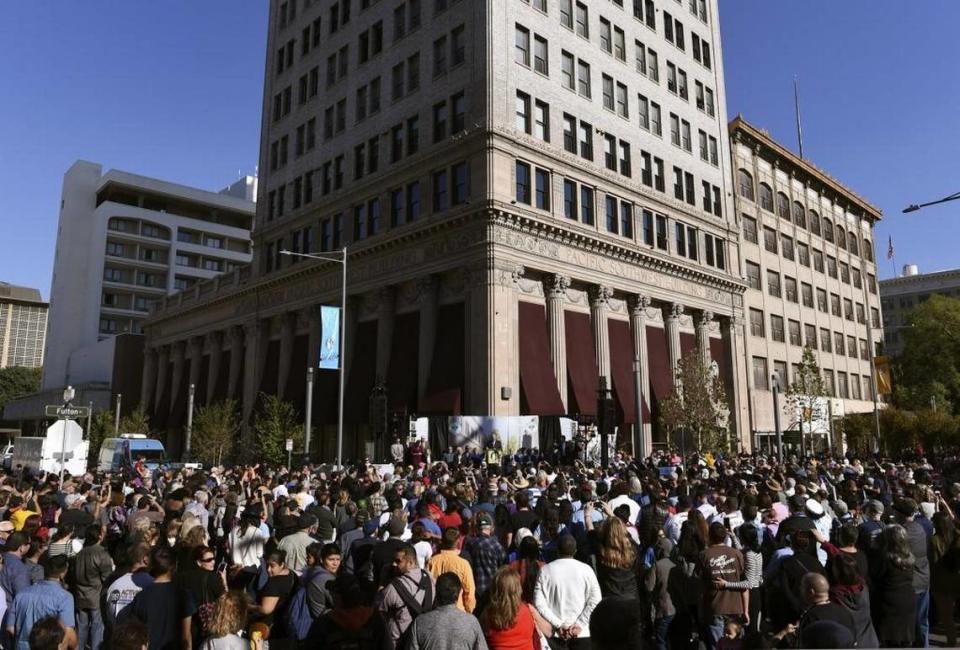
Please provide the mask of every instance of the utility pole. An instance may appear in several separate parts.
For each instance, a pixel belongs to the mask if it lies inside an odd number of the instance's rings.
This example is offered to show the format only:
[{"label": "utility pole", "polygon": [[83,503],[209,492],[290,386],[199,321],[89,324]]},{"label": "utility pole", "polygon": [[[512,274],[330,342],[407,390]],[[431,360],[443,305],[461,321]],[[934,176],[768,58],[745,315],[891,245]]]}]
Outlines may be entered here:
[{"label": "utility pole", "polygon": [[[780,462],[782,463],[784,458],[782,440],[782,433],[779,406],[779,375],[775,372],[771,377],[773,402],[774,420],[777,444],[778,456]],[[802,429],[801,431],[801,439],[802,437]]]},{"label": "utility pole", "polygon": [[307,367],[307,383],[305,409],[305,446],[304,453],[309,460],[310,453],[312,422],[314,367]]},{"label": "utility pole", "polygon": [[190,460],[191,456],[192,429],[193,423],[193,417],[195,393],[195,384],[191,383],[188,389],[188,404],[186,430],[184,456],[184,460]]},{"label": "utility pole", "polygon": [[115,426],[114,437],[119,437],[120,421],[122,394],[118,393],[116,398],[115,413],[115,420],[114,424]]}]

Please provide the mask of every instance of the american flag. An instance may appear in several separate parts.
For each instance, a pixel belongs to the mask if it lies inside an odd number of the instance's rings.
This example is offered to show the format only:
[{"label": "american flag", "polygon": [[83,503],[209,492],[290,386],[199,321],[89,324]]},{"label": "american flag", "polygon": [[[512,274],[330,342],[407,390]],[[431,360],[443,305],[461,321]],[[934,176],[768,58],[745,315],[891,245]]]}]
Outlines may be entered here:
[{"label": "american flag", "polygon": [[889,236],[888,243],[887,258],[888,260],[893,259],[894,255],[894,249],[892,241],[892,236]]}]

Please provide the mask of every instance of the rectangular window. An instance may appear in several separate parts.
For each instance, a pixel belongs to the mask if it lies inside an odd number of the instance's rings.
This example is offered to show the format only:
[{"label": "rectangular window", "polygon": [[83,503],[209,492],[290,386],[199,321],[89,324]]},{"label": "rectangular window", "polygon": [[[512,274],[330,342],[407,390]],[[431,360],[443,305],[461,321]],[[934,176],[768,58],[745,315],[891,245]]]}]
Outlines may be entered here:
[{"label": "rectangular window", "polygon": [[780,275],[776,271],[768,270],[767,273],[767,278],[768,294],[779,299],[781,296]]},{"label": "rectangular window", "polygon": [[447,137],[447,103],[444,101],[433,106],[433,142],[439,142],[443,140]]},{"label": "rectangular window", "polygon": [[778,252],[777,235],[776,231],[770,227],[764,226],[764,246],[767,251],[775,254]]},{"label": "rectangular window", "polygon": [[577,79],[578,85],[578,93],[587,98],[591,98],[591,89],[590,68],[589,64],[581,60],[578,60],[578,75]]},{"label": "rectangular window", "polygon": [[534,70],[544,75],[549,75],[548,45],[547,40],[538,35],[534,35]]},{"label": "rectangular window", "polygon": [[531,101],[529,95],[518,90],[516,95],[515,120],[515,128],[518,130],[528,134],[531,133],[531,113],[530,115]]},{"label": "rectangular window", "polygon": [[538,100],[535,102],[534,119],[534,135],[538,138],[546,142],[550,142],[550,130],[549,105]]},{"label": "rectangular window", "polygon": [[550,175],[548,171],[540,168],[535,168],[535,207],[542,210],[550,210]]},{"label": "rectangular window", "polygon": [[407,131],[406,135],[407,145],[407,155],[411,155],[415,153],[419,150],[419,120],[417,116],[408,118],[406,127]]},{"label": "rectangular window", "polygon": [[771,337],[774,342],[785,342],[784,321],[783,317],[771,314],[770,318],[771,324]]},{"label": "rectangular window", "polygon": [[453,193],[453,205],[463,205],[468,200],[470,190],[469,185],[469,170],[466,163],[461,162],[453,166],[453,180],[454,184]]},{"label": "rectangular window", "polygon": [[614,57],[625,63],[626,59],[625,32],[618,27],[614,27]]},{"label": "rectangular window", "polygon": [[[528,29],[518,24],[515,27],[515,61],[520,64],[529,67],[530,63],[530,33]],[[436,46],[435,48],[435,57],[436,55]]]},{"label": "rectangular window", "polygon": [[610,21],[604,17],[600,17],[600,46],[603,51],[609,54],[612,54],[612,27]]},{"label": "rectangular window", "polygon": [[593,160],[593,129],[591,124],[581,121],[579,122],[579,136],[580,156],[588,160]]},{"label": "rectangular window", "polygon": [[421,191],[420,181],[416,181],[407,185],[407,222],[414,221],[420,217],[422,208]]},{"label": "rectangular window", "polygon": [[752,359],[752,371],[754,388],[758,390],[767,390],[769,385],[768,383],[767,368],[767,358],[754,356]]},{"label": "rectangular window", "polygon": [[581,185],[580,190],[581,222],[590,226],[594,225],[594,214],[595,210],[594,201],[594,192],[592,188]]},{"label": "rectangular window", "polygon": [[575,60],[572,54],[562,51],[561,54],[561,66],[562,86],[570,90],[575,90],[575,77],[574,73],[575,65]]},{"label": "rectangular window", "polygon": [[800,323],[795,320],[790,320],[788,323],[788,332],[790,344],[796,346],[802,346]]},{"label": "rectangular window", "polygon": [[573,29],[573,11],[572,0],[560,0],[560,24],[568,29]]},{"label": "rectangular window", "polygon": [[817,343],[816,326],[809,324],[804,324],[804,345],[812,350],[817,350]]},{"label": "rectangular window", "polygon": [[626,119],[629,119],[628,95],[628,90],[626,85],[621,83],[617,83],[616,92],[617,90],[616,99],[616,110],[618,115]]},{"label": "rectangular window", "polygon": [[588,10],[586,5],[581,2],[576,2],[576,12],[575,16],[576,20],[576,31],[577,35],[587,39],[589,39],[589,29]]},{"label": "rectangular window", "polygon": [[441,212],[449,208],[449,196],[448,175],[446,170],[442,170],[432,174],[433,204],[433,212]]},{"label": "rectangular window", "polygon": [[667,224],[667,218],[663,215],[657,214],[655,218],[656,234],[656,247],[661,250],[666,251],[668,247]]},{"label": "rectangular window", "polygon": [[763,312],[758,309],[750,308],[749,313],[750,327],[751,335],[762,338],[765,337]]},{"label": "rectangular window", "polygon": [[620,234],[628,239],[633,237],[633,205],[625,201],[620,201]]},{"label": "rectangular window", "polygon": [[575,154],[577,154],[577,136],[576,131],[577,127],[575,118],[569,114],[563,113],[563,126],[564,124],[563,137],[564,149],[568,152]]},{"label": "rectangular window", "polygon": [[611,76],[604,74],[602,76],[602,102],[605,109],[612,111],[615,109],[614,90],[614,82]]},{"label": "rectangular window", "polygon": [[648,246],[654,246],[655,239],[654,238],[654,216],[652,212],[648,210],[642,210],[642,233],[643,243]]},{"label": "rectangular window", "polygon": [[563,180],[564,203],[564,215],[566,218],[575,220],[578,218],[577,209],[577,187],[575,182],[565,179]]},{"label": "rectangular window", "polygon": [[531,169],[529,164],[518,161],[516,163],[516,184],[515,200],[519,203],[530,205],[531,200],[530,180]]},{"label": "rectangular window", "polygon": [[807,283],[802,283],[801,287],[801,291],[802,303],[805,307],[813,308],[814,305],[813,300],[813,286]]},{"label": "rectangular window", "polygon": [[610,195],[605,195],[605,203],[606,231],[617,235],[618,232],[617,199]]},{"label": "rectangular window", "polygon": [[456,66],[465,62],[465,29],[462,24],[451,31],[451,60],[452,66]]}]

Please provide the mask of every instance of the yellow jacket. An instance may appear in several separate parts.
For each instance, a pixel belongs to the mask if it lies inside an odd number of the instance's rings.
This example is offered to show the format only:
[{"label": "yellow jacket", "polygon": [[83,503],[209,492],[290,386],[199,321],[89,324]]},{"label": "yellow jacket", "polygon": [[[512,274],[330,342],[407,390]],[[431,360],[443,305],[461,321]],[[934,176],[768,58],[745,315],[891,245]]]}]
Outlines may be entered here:
[{"label": "yellow jacket", "polygon": [[454,573],[461,580],[462,590],[456,607],[467,613],[472,613],[476,605],[476,591],[471,564],[461,557],[457,549],[441,550],[439,554],[433,556],[429,561],[427,567],[435,581],[441,574],[449,572]]}]

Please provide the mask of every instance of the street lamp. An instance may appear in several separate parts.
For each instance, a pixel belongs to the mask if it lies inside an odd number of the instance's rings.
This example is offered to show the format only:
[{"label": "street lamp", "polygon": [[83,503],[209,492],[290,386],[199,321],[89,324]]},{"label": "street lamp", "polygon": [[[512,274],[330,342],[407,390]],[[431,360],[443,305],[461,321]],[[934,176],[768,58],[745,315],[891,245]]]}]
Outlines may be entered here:
[{"label": "street lamp", "polygon": [[[59,483],[62,492],[63,487],[63,481],[65,465],[67,426],[67,418],[61,418],[62,425],[61,430],[62,439],[61,448]],[[72,386],[68,385],[64,390],[62,395],[64,407],[68,407],[75,397],[75,390]]]},{"label": "street lamp", "polygon": [[[295,252],[287,250],[281,250],[279,254],[284,255],[338,263],[342,265],[342,284],[340,354],[339,400],[337,438],[337,453],[336,458],[338,467],[342,467],[344,394],[345,388],[345,364],[346,308],[347,292],[346,288],[347,270],[347,249],[345,245],[341,250],[327,255]],[[308,414],[307,419],[308,424],[305,439],[305,454],[309,456],[311,431],[309,424],[312,414]],[[312,409],[312,398],[307,402]]]},{"label": "street lamp", "polygon": [[782,431],[780,417],[779,402],[780,379],[778,370],[774,372],[771,376],[772,393],[773,397],[774,421],[779,461],[783,463]]},{"label": "street lamp", "polygon": [[960,192],[957,192],[941,199],[929,202],[917,204],[911,204],[902,210],[903,213],[909,213],[917,211],[924,207],[960,199]]}]

